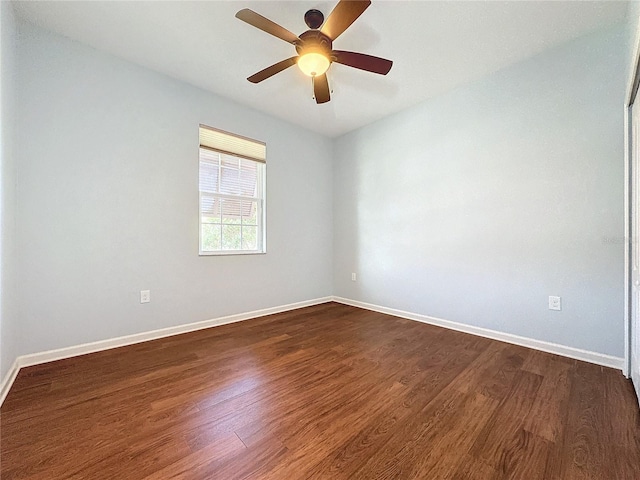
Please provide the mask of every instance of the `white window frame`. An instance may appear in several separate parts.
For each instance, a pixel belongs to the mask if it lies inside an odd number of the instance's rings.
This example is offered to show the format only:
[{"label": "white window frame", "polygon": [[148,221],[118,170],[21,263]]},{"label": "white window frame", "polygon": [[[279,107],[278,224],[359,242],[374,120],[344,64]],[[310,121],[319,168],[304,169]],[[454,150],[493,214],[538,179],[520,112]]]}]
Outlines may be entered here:
[{"label": "white window frame", "polygon": [[[203,149],[214,151],[221,155],[229,156],[248,161],[252,161],[257,164],[256,195],[252,197],[244,195],[233,195],[218,193],[203,192],[198,187],[199,195],[199,256],[253,255],[266,253],[266,147],[264,143],[204,125],[200,125],[200,142],[198,159],[199,171],[198,179],[200,185],[200,173],[201,151]],[[252,201],[256,202],[257,206],[256,218],[257,222],[257,249],[253,250],[237,249],[203,250],[203,216],[202,201],[203,197]],[[246,142],[261,146],[264,153],[259,155],[261,159],[252,158],[248,155],[238,154],[233,151],[237,142]],[[228,137],[229,143],[207,145],[203,145],[203,129],[212,132],[223,141]],[[220,158],[218,177],[220,183],[222,176],[222,159]],[[244,149],[241,144],[239,150]]]}]

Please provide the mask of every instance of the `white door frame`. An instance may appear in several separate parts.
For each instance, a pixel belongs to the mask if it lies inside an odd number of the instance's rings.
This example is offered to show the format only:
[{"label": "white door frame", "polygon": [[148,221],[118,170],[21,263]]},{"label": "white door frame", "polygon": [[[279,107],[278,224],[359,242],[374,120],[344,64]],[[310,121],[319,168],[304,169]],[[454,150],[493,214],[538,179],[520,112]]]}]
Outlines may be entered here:
[{"label": "white door frame", "polygon": [[[632,105],[637,98],[636,108],[640,108],[640,95],[638,95],[638,86],[640,82],[640,29],[634,33],[634,46],[631,61],[632,66],[627,84],[627,89],[624,108],[624,200],[625,228],[624,271],[625,298],[624,313],[625,318],[624,339],[624,358],[623,373],[628,379],[631,374],[631,326],[632,322],[631,297],[632,292],[631,265],[631,250],[632,244],[631,231],[631,196],[632,192],[631,185],[632,178],[631,174],[632,154],[633,143],[631,137],[632,113]],[[640,393],[640,385],[635,385],[636,391]],[[639,184],[636,188],[640,188]]]},{"label": "white door frame", "polygon": [[631,326],[632,320],[631,316],[632,312],[631,303],[632,296],[631,261],[631,225],[632,221],[631,208],[631,162],[632,154],[631,150],[632,146],[630,128],[631,130],[631,122],[632,108],[630,104],[626,102],[624,110],[624,188],[624,214],[625,218],[624,227],[624,305],[624,353],[623,374],[629,379],[631,372]]}]

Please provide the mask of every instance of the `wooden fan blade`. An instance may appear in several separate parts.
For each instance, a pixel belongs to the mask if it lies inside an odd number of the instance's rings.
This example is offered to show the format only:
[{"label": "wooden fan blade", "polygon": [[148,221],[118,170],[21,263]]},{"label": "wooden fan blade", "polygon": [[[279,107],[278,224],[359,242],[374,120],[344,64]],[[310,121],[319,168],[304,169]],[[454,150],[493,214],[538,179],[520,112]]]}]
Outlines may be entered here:
[{"label": "wooden fan blade", "polygon": [[297,63],[297,56],[295,56],[282,61],[268,67],[247,78],[247,80],[253,83],[258,83],[276,74],[293,65]]},{"label": "wooden fan blade", "polygon": [[333,41],[347,29],[371,4],[371,0],[341,0],[332,11],[326,21],[321,28],[321,33],[327,35]]},{"label": "wooden fan blade", "polygon": [[235,17],[263,31],[293,44],[302,43],[298,36],[272,21],[249,9],[242,9],[236,13]]},{"label": "wooden fan blade", "polygon": [[359,69],[383,75],[386,75],[390,70],[393,64],[392,61],[385,59],[360,53],[335,50],[331,52],[335,62],[339,63]]},{"label": "wooden fan blade", "polygon": [[313,77],[313,83],[315,99],[317,104],[325,103],[330,101],[330,92],[327,78],[325,73],[321,75]]}]

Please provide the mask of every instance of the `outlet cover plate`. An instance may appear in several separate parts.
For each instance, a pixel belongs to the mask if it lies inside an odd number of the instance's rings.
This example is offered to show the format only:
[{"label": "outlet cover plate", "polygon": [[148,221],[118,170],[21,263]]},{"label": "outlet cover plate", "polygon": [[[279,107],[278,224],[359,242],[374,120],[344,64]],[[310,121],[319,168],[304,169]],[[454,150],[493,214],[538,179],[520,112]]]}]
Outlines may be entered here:
[{"label": "outlet cover plate", "polygon": [[557,296],[549,296],[549,304],[548,308],[551,310],[561,311],[562,310],[561,305],[561,297]]},{"label": "outlet cover plate", "polygon": [[140,303],[149,303],[150,301],[150,290],[142,290],[144,291],[140,291]]}]

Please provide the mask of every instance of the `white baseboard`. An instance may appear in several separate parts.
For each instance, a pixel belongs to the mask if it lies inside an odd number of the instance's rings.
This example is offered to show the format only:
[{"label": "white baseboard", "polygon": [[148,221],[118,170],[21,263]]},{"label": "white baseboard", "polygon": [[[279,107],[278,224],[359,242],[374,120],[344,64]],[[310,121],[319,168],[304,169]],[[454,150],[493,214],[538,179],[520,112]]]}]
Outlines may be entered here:
[{"label": "white baseboard", "polygon": [[19,372],[20,368],[124,346],[237,322],[324,303],[332,301],[365,309],[480,336],[600,365],[623,370],[624,359],[603,354],[487,329],[396,309],[385,307],[335,296],[329,296],[315,299],[197,322],[125,336],[27,355],[18,356],[0,384],[0,407],[4,401]]},{"label": "white baseboard", "polygon": [[464,324],[438,318],[381,306],[335,296],[331,299],[336,302],[386,314],[446,328],[521,346],[591,363],[622,370],[624,366],[624,358],[617,357],[538,340],[507,333]]},{"label": "white baseboard", "polygon": [[20,369],[18,359],[16,359],[0,384],[0,407],[5,399],[18,374]]},{"label": "white baseboard", "polygon": [[0,407],[4,401],[18,373],[21,368],[101,351],[190,332],[228,324],[246,320],[320,304],[332,301],[332,297],[323,297],[315,299],[253,311],[192,323],[109,339],[37,353],[19,356],[14,363],[0,385]]}]

